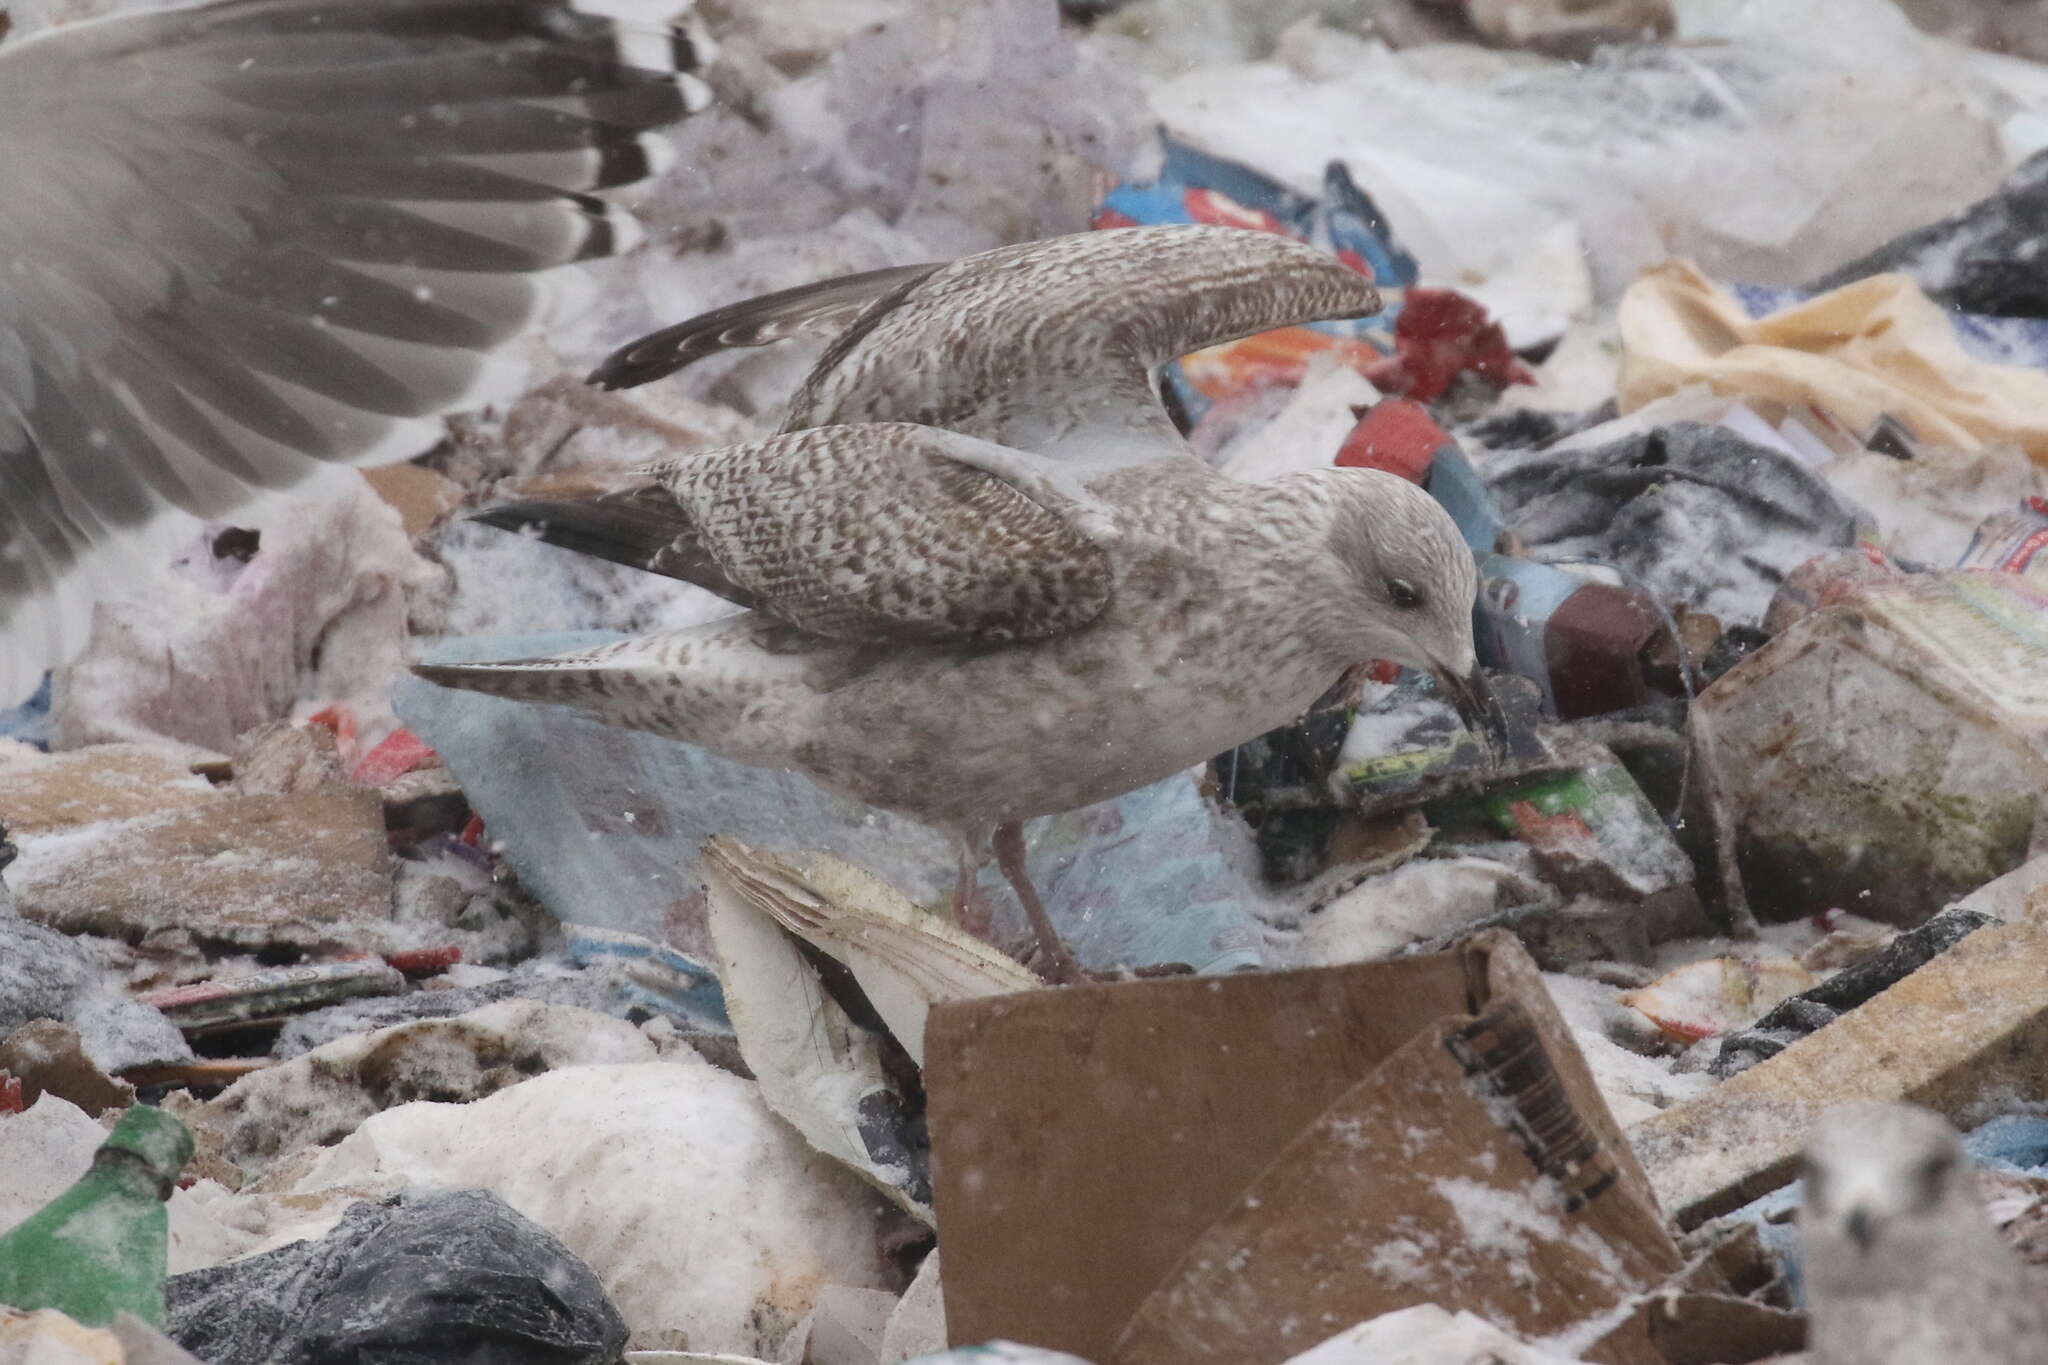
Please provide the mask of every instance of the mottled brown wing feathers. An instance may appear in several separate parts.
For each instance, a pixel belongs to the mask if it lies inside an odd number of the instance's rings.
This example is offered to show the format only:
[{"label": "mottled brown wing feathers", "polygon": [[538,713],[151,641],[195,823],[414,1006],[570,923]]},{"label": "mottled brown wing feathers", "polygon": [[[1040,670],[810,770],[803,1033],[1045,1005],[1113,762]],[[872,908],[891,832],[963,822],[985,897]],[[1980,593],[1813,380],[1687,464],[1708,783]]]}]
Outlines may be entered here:
[{"label": "mottled brown wing feathers", "polygon": [[983,443],[948,432],[896,422],[813,429],[651,466],[638,486],[585,500],[516,504],[482,514],[492,525],[532,529],[552,543],[692,581],[813,635],[864,643],[994,643],[1056,636],[1090,625],[1108,604],[1113,583],[1108,556],[1060,507],[966,463]]}]

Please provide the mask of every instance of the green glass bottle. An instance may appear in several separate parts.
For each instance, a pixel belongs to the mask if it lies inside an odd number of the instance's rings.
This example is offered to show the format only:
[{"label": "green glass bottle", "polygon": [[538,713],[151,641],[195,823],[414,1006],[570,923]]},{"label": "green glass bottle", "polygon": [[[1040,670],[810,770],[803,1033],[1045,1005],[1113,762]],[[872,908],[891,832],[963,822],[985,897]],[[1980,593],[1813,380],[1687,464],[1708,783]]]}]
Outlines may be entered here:
[{"label": "green glass bottle", "polygon": [[168,1229],[165,1201],[194,1149],[192,1136],[178,1120],[156,1108],[136,1104],[128,1109],[94,1157],[90,1171],[46,1206],[0,1237],[0,1304],[23,1310],[54,1308],[89,1326],[107,1326],[124,1310],[160,1327],[164,1319]]}]

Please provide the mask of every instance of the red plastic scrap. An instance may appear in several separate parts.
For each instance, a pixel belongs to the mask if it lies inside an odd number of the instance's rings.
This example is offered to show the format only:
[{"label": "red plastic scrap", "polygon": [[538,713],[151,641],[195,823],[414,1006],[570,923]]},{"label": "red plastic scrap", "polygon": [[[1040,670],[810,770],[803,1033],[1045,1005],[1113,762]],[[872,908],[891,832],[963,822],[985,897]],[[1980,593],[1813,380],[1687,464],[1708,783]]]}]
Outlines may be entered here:
[{"label": "red plastic scrap", "polygon": [[362,757],[350,774],[351,781],[365,785],[382,786],[409,772],[438,763],[438,754],[407,728],[394,731]]},{"label": "red plastic scrap", "polygon": [[459,946],[450,945],[441,947],[407,950],[385,954],[382,959],[390,966],[409,977],[433,975],[457,964],[463,959]]},{"label": "red plastic scrap", "polygon": [[458,842],[473,848],[478,847],[484,834],[485,825],[481,815],[472,813],[458,836]]},{"label": "red plastic scrap", "polygon": [[352,709],[337,702],[307,716],[305,720],[306,725],[328,728],[335,736],[337,751],[344,763],[353,762],[357,752],[358,738],[357,722]]},{"label": "red plastic scrap", "polygon": [[1202,188],[1189,188],[1183,194],[1183,205],[1194,223],[1216,226],[1233,227],[1290,236],[1294,235],[1277,217],[1266,211],[1248,206],[1217,190]]},{"label": "red plastic scrap", "polygon": [[10,1075],[0,1074],[0,1115],[23,1113],[26,1108],[22,1081],[18,1078]]},{"label": "red plastic scrap", "polygon": [[1406,290],[1393,332],[1398,353],[1367,372],[1365,376],[1384,391],[1427,402],[1443,396],[1460,373],[1470,371],[1498,387],[1535,382],[1532,376],[1516,357],[1501,328],[1478,302],[1454,291],[1417,286]]},{"label": "red plastic scrap", "polygon": [[321,709],[306,717],[306,724],[328,728],[339,740],[352,741],[356,738],[357,726],[352,709],[345,705],[337,703]]},{"label": "red plastic scrap", "polygon": [[1425,481],[1437,451],[1452,441],[1419,402],[1386,398],[1366,411],[1346,438],[1335,459],[1336,466],[1375,469],[1395,474],[1419,484]]},{"label": "red plastic scrap", "polygon": [[1568,810],[1548,815],[1532,801],[1518,800],[1508,804],[1520,840],[1534,850],[1556,852],[1597,848],[1598,840],[1590,826],[1577,811]]}]

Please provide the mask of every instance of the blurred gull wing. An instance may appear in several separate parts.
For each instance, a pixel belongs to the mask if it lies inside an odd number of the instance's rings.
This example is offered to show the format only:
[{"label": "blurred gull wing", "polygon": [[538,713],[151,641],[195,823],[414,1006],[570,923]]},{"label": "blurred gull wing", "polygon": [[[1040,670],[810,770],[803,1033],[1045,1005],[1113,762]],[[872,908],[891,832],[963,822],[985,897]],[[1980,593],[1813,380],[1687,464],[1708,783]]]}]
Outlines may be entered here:
[{"label": "blurred gull wing", "polygon": [[97,592],[166,506],[218,517],[262,490],[292,486],[327,462],[377,462],[417,455],[441,436],[440,415],[480,401],[513,376],[497,355],[545,314],[556,268],[618,252],[636,240],[635,224],[591,193],[654,174],[667,147],[650,135],[706,98],[694,75],[701,47],[681,32],[637,32],[562,0],[225,0],[214,5],[117,17],[59,28],[0,49],[0,131],[8,171],[0,205],[0,706],[17,699],[83,638]]},{"label": "blurred gull wing", "polygon": [[1089,532],[1086,494],[1064,492],[1051,462],[954,433],[900,422],[811,429],[645,467],[611,491],[584,499],[516,502],[486,511],[477,518],[506,530],[530,530],[542,540],[697,584],[812,635],[864,643],[990,642],[1046,638],[1082,628],[1102,614],[1112,589],[1108,556]]}]

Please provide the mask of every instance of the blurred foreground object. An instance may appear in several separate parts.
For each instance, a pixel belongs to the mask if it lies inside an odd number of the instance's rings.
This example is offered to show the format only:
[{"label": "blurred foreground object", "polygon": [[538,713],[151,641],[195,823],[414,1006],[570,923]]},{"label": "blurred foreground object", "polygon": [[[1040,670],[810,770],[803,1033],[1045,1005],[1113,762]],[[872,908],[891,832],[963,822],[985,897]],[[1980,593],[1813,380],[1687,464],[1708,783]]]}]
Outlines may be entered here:
[{"label": "blurred foreground object", "polygon": [[83,639],[95,600],[128,577],[150,527],[170,507],[209,517],[305,479],[325,462],[386,462],[417,454],[441,437],[440,414],[481,403],[518,376],[499,354],[548,312],[554,269],[622,251],[638,238],[633,223],[591,192],[640,181],[659,170],[665,149],[646,132],[677,120],[708,95],[691,75],[700,50],[682,31],[640,33],[557,0],[259,0],[112,18],[55,29],[0,51],[0,125],[12,155],[9,193],[0,207],[0,258],[11,263],[0,305],[0,702],[18,701]]},{"label": "blurred foreground object", "polygon": [[2048,1339],[2048,1280],[2023,1265],[1986,1216],[1955,1130],[1940,1116],[1910,1104],[1862,1103],[1838,1107],[1823,1116],[1806,1151],[1805,1203],[1800,1220],[1816,1365],[2017,1365],[2039,1359]]}]

